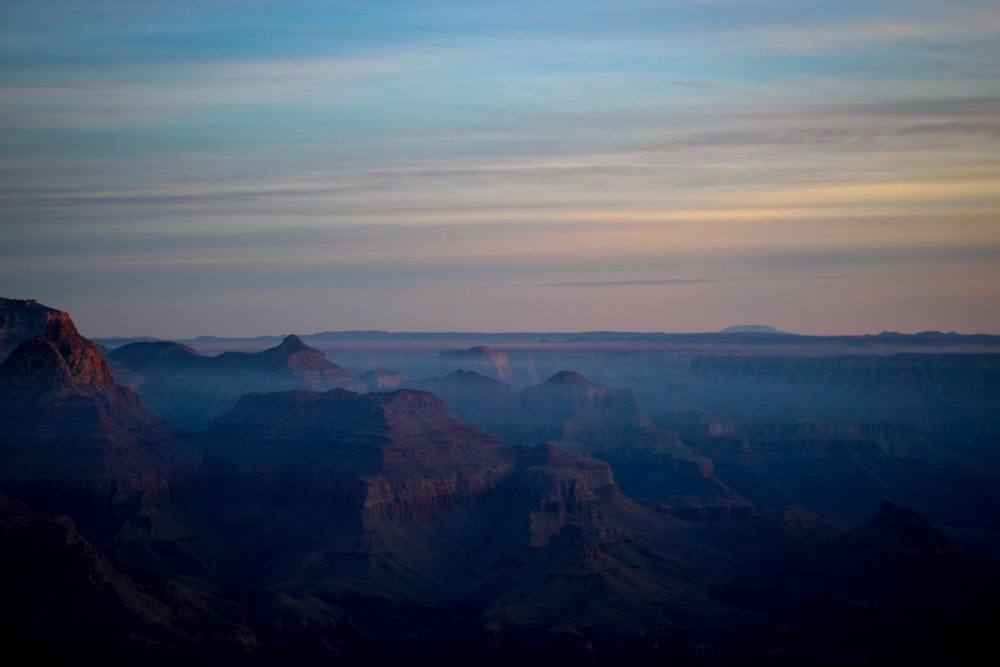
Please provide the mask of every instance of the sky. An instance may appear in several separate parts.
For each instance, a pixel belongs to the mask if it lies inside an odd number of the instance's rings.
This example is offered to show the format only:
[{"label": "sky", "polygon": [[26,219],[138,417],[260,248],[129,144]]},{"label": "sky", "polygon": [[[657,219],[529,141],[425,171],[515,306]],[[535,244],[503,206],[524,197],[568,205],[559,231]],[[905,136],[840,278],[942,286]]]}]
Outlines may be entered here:
[{"label": "sky", "polygon": [[749,322],[807,334],[949,331],[1000,334],[1000,4],[990,1],[690,1],[320,2],[3,0],[0,4],[0,297],[30,298],[71,313],[84,336],[253,336],[359,329],[406,331],[711,331]]}]

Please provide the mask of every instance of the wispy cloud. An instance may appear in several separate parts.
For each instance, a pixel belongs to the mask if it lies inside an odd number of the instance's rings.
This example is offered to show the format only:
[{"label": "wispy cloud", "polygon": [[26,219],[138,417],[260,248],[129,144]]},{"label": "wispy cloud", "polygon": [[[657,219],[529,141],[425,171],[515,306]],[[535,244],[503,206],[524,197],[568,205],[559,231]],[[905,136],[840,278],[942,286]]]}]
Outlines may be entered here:
[{"label": "wispy cloud", "polygon": [[[469,3],[440,0],[408,6],[405,14],[381,4],[79,2],[17,0],[0,5],[0,275],[5,285],[42,285],[58,294],[59,283],[158,294],[171,303],[200,283],[232,299],[241,285],[268,294],[288,294],[314,283],[342,290],[400,290],[407,298],[351,296],[355,314],[400,308],[413,315],[452,307],[486,317],[523,308],[522,323],[541,314],[569,318],[596,293],[615,317],[638,317],[638,296],[663,295],[693,317],[709,317],[707,308],[786,308],[767,288],[786,290],[807,313],[834,302],[846,318],[867,284],[880,285],[882,305],[898,293],[932,289],[930,269],[948,268],[949,278],[934,284],[935,298],[970,293],[993,299],[984,283],[1000,283],[994,263],[1000,242],[1000,76],[997,69],[1000,11],[989,1],[807,3],[784,1]],[[316,287],[314,305],[335,303]],[[462,301],[462,291],[476,291],[479,302]],[[820,273],[844,278],[811,282]]]},{"label": "wispy cloud", "polygon": [[724,282],[724,279],[695,279],[673,278],[666,278],[662,279],[613,280],[605,281],[587,281],[561,282],[549,283],[549,286],[558,287],[582,287],[586,288],[601,287],[628,287],[654,285],[672,286],[677,285],[687,285]]}]

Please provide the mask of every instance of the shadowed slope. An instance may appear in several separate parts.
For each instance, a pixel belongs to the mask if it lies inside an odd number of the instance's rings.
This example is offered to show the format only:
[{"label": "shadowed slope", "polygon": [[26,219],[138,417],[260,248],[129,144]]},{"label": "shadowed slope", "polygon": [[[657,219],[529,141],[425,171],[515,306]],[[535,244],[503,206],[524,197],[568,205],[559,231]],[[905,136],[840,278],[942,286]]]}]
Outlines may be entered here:
[{"label": "shadowed slope", "polygon": [[68,314],[62,313],[50,320],[46,332],[19,346],[0,367],[0,482],[8,492],[44,511],[71,512],[81,521],[130,511],[145,503],[165,501],[169,495],[162,455],[157,453],[172,436],[166,422],[144,408],[133,391],[115,384],[106,363],[93,343],[78,334]]}]

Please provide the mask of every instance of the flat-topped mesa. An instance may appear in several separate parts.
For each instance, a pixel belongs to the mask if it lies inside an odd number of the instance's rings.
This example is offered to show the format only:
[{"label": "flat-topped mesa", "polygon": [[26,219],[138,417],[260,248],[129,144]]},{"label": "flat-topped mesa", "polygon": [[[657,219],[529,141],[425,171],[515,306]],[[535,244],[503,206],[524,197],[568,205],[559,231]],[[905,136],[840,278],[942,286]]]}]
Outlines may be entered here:
[{"label": "flat-topped mesa", "polygon": [[439,507],[477,504],[485,500],[513,466],[514,452],[497,438],[478,431],[448,413],[442,399],[427,392],[410,390],[362,395],[339,388],[323,393],[299,391],[244,395],[237,407],[219,418],[207,434],[220,476],[218,485],[239,484],[238,492],[263,502],[284,502],[290,495],[316,499],[364,520],[404,520],[431,515]]},{"label": "flat-topped mesa", "polygon": [[45,332],[18,346],[0,366],[0,384],[43,391],[61,386],[67,386],[80,389],[90,387],[114,387],[114,379],[106,362],[95,344],[78,333],[68,313],[61,312],[50,318]]},{"label": "flat-topped mesa", "polygon": [[439,354],[441,361],[448,363],[458,363],[466,370],[471,370],[502,381],[509,381],[512,377],[512,370],[506,353],[485,345],[480,345],[465,349],[444,351]]}]

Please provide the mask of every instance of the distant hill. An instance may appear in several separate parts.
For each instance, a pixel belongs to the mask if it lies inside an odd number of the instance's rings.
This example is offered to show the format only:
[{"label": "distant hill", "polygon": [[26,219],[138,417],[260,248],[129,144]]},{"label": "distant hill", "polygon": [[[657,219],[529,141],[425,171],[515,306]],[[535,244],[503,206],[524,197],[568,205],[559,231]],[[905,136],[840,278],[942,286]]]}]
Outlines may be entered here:
[{"label": "distant hill", "polygon": [[797,335],[790,332],[779,330],[769,326],[763,325],[750,324],[748,325],[739,325],[728,327],[720,331],[721,334],[767,334],[790,335]]}]

